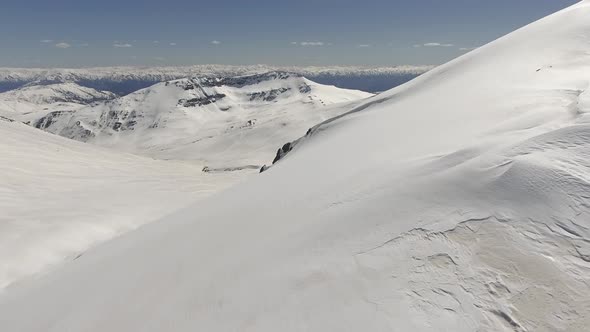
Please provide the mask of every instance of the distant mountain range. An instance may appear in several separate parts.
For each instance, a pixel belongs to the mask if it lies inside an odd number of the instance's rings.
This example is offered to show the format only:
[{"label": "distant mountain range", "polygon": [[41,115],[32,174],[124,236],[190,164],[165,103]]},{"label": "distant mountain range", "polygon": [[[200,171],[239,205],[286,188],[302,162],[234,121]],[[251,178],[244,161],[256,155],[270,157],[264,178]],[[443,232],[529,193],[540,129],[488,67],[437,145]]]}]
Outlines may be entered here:
[{"label": "distant mountain range", "polygon": [[233,76],[257,74],[272,71],[284,71],[299,74],[316,82],[327,85],[333,85],[341,88],[361,90],[374,93],[384,91],[404,83],[433,68],[433,66],[402,66],[371,68],[367,67],[346,67],[342,66],[320,67],[282,67],[261,65],[249,66],[199,65],[184,67],[108,67],[68,69],[10,68],[0,68],[0,92],[6,91],[21,87],[32,83],[37,85],[70,82],[74,82],[85,87],[112,92],[118,95],[125,95],[160,82],[188,77],[201,76]]}]

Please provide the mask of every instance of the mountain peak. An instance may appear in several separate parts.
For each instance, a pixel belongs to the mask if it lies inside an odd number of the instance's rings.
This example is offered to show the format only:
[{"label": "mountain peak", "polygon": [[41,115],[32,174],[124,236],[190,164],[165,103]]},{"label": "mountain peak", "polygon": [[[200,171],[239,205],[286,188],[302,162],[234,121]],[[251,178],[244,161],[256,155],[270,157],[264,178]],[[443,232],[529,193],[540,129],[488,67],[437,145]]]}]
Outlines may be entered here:
[{"label": "mountain peak", "polygon": [[[361,91],[348,90],[317,84],[293,73],[275,71],[266,73],[229,77],[211,76],[187,78],[159,83],[126,96],[73,111],[63,111],[51,112],[33,123],[41,129],[70,138],[163,159],[195,159],[206,160],[208,166],[239,167],[246,165],[259,167],[265,158],[260,155],[252,154],[248,148],[240,149],[241,144],[237,143],[231,148],[232,156],[241,161],[236,165],[208,160],[199,151],[206,145],[209,152],[217,145],[236,135],[248,136],[250,132],[257,133],[264,128],[268,131],[276,132],[275,137],[294,137],[308,129],[298,127],[303,123],[310,126],[316,121],[321,121],[337,110],[330,108],[335,104],[355,101],[372,95]],[[258,149],[263,155],[272,156],[273,146]],[[299,123],[296,127],[290,123]]]}]

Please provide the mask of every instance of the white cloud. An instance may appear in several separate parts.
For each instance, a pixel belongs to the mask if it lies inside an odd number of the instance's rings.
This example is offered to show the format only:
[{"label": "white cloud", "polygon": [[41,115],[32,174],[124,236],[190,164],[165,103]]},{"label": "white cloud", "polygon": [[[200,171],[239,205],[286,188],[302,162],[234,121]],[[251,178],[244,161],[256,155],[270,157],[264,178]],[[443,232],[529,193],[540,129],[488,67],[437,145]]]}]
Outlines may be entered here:
[{"label": "white cloud", "polygon": [[157,40],[156,40],[152,42],[155,44],[159,44],[161,42]]},{"label": "white cloud", "polygon": [[53,41],[54,40],[46,39],[44,40],[39,41],[42,43],[52,43]]},{"label": "white cloud", "polygon": [[64,49],[72,47],[71,46],[70,44],[63,42],[61,42],[54,45],[56,48],[60,48]]},{"label": "white cloud", "polygon": [[78,46],[82,47],[88,47],[89,45],[89,43],[83,43]]},{"label": "white cloud", "polygon": [[172,42],[168,44],[171,46],[175,46],[178,44],[174,42]]},{"label": "white cloud", "polygon": [[220,45],[221,43],[221,41],[215,40],[211,41],[211,44],[216,45]]},{"label": "white cloud", "polygon": [[368,48],[372,46],[368,44],[367,44],[360,44],[356,46],[359,48]]},{"label": "white cloud", "polygon": [[[295,45],[306,46],[322,46],[327,45],[323,42],[319,41],[305,41],[303,42],[292,42],[291,44]],[[331,45],[330,43],[329,45]]]},{"label": "white cloud", "polygon": [[167,60],[163,57],[153,57],[153,60],[160,61],[164,61]]},{"label": "white cloud", "polygon": [[134,46],[128,43],[123,43],[115,42],[113,45],[113,47],[118,48],[130,48]]},{"label": "white cloud", "polygon": [[462,47],[460,48],[459,49],[459,50],[464,51],[469,51],[477,49],[479,47]]},{"label": "white cloud", "polygon": [[[453,44],[447,43],[431,42],[430,43],[426,43],[420,46],[429,47],[452,47],[455,45]],[[416,48],[416,45],[415,46]]]}]

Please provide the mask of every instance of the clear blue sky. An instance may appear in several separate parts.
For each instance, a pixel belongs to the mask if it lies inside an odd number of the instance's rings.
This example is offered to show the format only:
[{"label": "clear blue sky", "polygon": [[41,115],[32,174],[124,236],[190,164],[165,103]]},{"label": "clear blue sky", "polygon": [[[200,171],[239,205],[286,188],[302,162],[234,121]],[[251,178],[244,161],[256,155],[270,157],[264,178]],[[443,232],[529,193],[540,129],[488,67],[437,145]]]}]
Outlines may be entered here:
[{"label": "clear blue sky", "polygon": [[461,54],[470,48],[479,46],[515,29],[576,2],[572,0],[289,0],[210,0],[206,1],[192,0],[103,0],[99,1],[73,0],[29,0],[25,1],[3,1],[0,8],[0,66],[50,67],[55,66],[67,67],[121,65],[180,65],[213,63],[226,64],[323,65],[363,65],[374,66],[412,64],[440,64]]}]

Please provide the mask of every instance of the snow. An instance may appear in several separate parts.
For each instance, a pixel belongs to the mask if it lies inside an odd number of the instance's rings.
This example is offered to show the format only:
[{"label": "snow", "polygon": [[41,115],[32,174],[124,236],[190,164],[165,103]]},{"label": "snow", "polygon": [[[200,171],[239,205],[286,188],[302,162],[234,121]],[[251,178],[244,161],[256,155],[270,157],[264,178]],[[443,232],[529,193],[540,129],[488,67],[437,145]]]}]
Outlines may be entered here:
[{"label": "snow", "polygon": [[[0,99],[12,106],[0,113],[0,131],[4,139],[0,143],[0,183],[4,184],[0,202],[0,263],[0,289],[29,275],[42,272],[76,256],[95,245],[155,220],[177,209],[258,173],[262,163],[274,156],[277,145],[296,138],[317,122],[339,113],[343,109],[329,105],[353,102],[372,94],[316,84],[299,76],[283,73],[268,73],[251,77],[223,78],[228,81],[250,80],[255,84],[207,87],[199,85],[209,79],[194,78],[162,83],[121,98],[71,83],[33,85],[0,94]],[[91,143],[112,148],[107,150],[44,133],[19,123],[25,120],[33,126],[50,131],[67,131],[68,137],[86,141],[77,129],[82,125],[92,129],[95,136]],[[222,99],[203,106],[183,106],[185,101],[225,93]],[[121,129],[113,130],[113,126],[118,121],[124,122]],[[282,91],[271,98],[268,91]]]},{"label": "snow", "polygon": [[7,331],[404,331],[585,331],[590,321],[590,244],[589,203],[590,156],[587,89],[590,84],[590,1],[583,1],[433,70],[410,83],[367,100],[358,106],[341,106],[349,114],[324,122],[297,143],[296,148],[265,173],[102,245],[54,271],[16,284],[0,296],[0,326]]},{"label": "snow", "polygon": [[342,112],[342,103],[354,102],[373,95],[362,91],[347,90],[315,83],[297,75],[283,72],[270,72],[263,74],[223,78],[193,78],[163,82],[109,102],[95,104],[73,112],[59,113],[37,122],[42,129],[70,138],[118,150],[165,160],[186,160],[199,163],[215,169],[249,167],[258,168],[273,156],[279,144],[299,137],[310,127]]},{"label": "snow", "polygon": [[51,111],[72,111],[94,102],[104,101],[116,98],[116,95],[110,92],[101,91],[81,86],[72,82],[43,85],[30,84],[21,88],[0,93],[0,115],[5,117],[24,122],[37,120]]},{"label": "snow", "polygon": [[76,256],[91,246],[133,229],[147,222],[156,220],[175,210],[233,184],[241,179],[236,175],[228,174],[209,175],[202,172],[198,165],[158,161],[126,154],[122,154],[80,143],[49,134],[16,122],[9,123],[0,119],[0,130],[2,137],[0,144],[0,219],[0,288],[26,276]]}]

